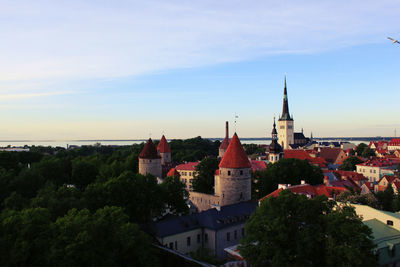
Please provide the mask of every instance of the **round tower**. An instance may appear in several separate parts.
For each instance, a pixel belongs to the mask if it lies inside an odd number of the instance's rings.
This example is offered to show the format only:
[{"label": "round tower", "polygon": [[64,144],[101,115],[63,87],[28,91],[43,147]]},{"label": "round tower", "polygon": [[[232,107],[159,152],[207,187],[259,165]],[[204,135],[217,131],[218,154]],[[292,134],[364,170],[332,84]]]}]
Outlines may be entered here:
[{"label": "round tower", "polygon": [[164,165],[171,162],[171,151],[168,143],[164,135],[162,135],[162,137],[157,147],[157,151],[159,156],[161,156],[161,164]]},{"label": "round tower", "polygon": [[269,162],[274,163],[278,161],[279,159],[283,158],[283,150],[281,146],[278,142],[277,132],[276,127],[275,119],[274,117],[273,129],[271,135],[272,137],[272,141],[270,145],[269,146],[269,154],[268,158]]},{"label": "round tower", "polygon": [[229,143],[229,125],[227,120],[226,123],[226,134],[224,139],[221,144],[219,148],[219,157],[222,158],[228,147]]},{"label": "round tower", "polygon": [[235,133],[232,138],[226,151],[219,165],[219,176],[216,176],[215,185],[215,194],[220,197],[221,206],[228,205],[244,201],[247,201],[251,199],[251,164],[244,149],[243,148],[236,133]]},{"label": "round tower", "polygon": [[139,173],[143,175],[150,174],[154,175],[155,177],[160,178],[162,177],[162,173],[161,158],[157,153],[156,147],[155,146],[151,138],[149,138],[138,158],[139,158]]}]

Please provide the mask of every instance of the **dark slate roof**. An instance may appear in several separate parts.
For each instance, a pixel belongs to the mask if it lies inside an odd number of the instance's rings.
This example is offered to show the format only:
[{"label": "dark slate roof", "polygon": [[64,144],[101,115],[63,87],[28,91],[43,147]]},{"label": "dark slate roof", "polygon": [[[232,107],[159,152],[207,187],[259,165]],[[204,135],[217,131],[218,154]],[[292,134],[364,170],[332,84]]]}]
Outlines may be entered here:
[{"label": "dark slate roof", "polygon": [[298,132],[296,133],[295,131],[294,135],[294,139],[298,139],[296,140],[301,139],[306,139],[306,138],[302,132]]},{"label": "dark slate roof", "polygon": [[221,229],[245,222],[249,217],[257,208],[257,202],[248,201],[221,207],[219,212],[217,209],[210,209],[202,212],[184,216],[172,216],[154,223],[153,227],[153,234],[159,237],[163,237],[185,232],[200,228],[205,228],[213,230],[217,230]]}]

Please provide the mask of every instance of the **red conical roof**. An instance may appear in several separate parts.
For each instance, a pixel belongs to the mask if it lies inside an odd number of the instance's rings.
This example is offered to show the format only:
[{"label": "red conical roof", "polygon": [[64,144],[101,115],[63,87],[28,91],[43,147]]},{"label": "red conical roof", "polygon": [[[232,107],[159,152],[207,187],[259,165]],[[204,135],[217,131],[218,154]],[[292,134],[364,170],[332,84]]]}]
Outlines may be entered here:
[{"label": "red conical roof", "polygon": [[235,133],[232,138],[228,147],[219,165],[219,167],[226,168],[250,168],[251,164],[244,149],[241,144],[239,139],[236,133]]},{"label": "red conical roof", "polygon": [[223,149],[226,150],[228,148],[229,144],[229,138],[227,137],[225,137],[220,146],[219,149]]},{"label": "red conical roof", "polygon": [[168,143],[164,135],[162,135],[162,137],[157,147],[157,150],[161,153],[170,153],[171,151]]},{"label": "red conical roof", "polygon": [[139,156],[139,158],[148,159],[156,159],[161,157],[159,155],[158,157],[157,151],[155,145],[150,137],[149,139],[145,145],[142,151]]}]

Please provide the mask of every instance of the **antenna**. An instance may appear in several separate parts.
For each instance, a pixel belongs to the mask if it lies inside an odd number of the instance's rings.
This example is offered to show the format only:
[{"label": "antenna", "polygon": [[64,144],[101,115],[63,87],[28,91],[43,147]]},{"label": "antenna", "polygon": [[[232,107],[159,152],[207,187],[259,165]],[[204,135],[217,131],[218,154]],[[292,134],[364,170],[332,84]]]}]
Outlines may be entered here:
[{"label": "antenna", "polygon": [[235,128],[235,132],[236,134],[237,126],[236,128],[237,124],[237,118],[239,118],[236,112],[235,113],[234,124]]}]

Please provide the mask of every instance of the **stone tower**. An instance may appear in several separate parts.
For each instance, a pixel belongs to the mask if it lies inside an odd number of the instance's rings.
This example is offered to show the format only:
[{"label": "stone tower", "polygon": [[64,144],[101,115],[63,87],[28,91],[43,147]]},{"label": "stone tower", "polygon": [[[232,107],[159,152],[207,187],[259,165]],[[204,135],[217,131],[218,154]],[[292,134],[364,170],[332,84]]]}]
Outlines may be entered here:
[{"label": "stone tower", "polygon": [[162,173],[161,158],[157,153],[156,147],[151,138],[150,137],[139,156],[139,173],[143,175],[150,174],[154,175],[155,177],[160,178],[162,177]]},{"label": "stone tower", "polygon": [[284,149],[288,149],[290,144],[294,144],[294,121],[292,117],[290,116],[288,103],[287,90],[286,81],[286,77],[285,75],[284,86],[283,107],[282,114],[278,121],[279,133],[279,137],[278,141],[279,143],[283,148]]},{"label": "stone tower", "polygon": [[272,136],[272,140],[270,145],[269,146],[269,157],[268,155],[269,162],[274,163],[278,161],[279,159],[283,158],[283,150],[281,146],[278,142],[277,132],[276,128],[275,119],[274,117],[273,129],[271,134]]},{"label": "stone tower", "polygon": [[244,150],[236,133],[235,133],[232,138],[226,151],[219,165],[219,175],[216,175],[215,180],[215,195],[219,196],[220,200],[220,205],[223,206],[250,200],[251,198],[251,164]]},{"label": "stone tower", "polygon": [[159,156],[161,156],[161,164],[164,165],[171,162],[171,151],[168,143],[164,135],[162,135],[162,137],[157,147],[157,151]]},{"label": "stone tower", "polygon": [[219,148],[219,157],[222,158],[228,147],[229,143],[229,125],[227,120],[226,123],[226,129],[225,133],[226,131],[225,137],[221,144]]}]

